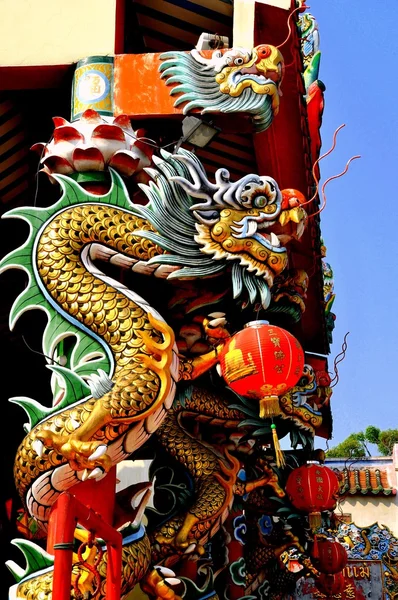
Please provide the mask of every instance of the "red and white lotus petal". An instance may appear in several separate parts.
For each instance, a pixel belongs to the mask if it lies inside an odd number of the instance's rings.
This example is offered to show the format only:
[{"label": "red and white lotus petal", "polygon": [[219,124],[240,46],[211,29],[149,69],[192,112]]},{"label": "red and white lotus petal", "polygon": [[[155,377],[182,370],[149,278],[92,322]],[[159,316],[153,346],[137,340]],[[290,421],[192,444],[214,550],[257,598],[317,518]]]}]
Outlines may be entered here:
[{"label": "red and white lotus petal", "polygon": [[37,153],[40,157],[41,158],[47,155],[51,152],[48,148],[48,144],[40,142],[35,144],[31,146],[30,150],[31,150]]},{"label": "red and white lotus petal", "polygon": [[139,146],[139,142],[137,142],[131,147],[130,151],[132,155],[133,156],[139,160],[138,170],[140,170],[140,171],[146,167],[150,166],[151,162],[152,152],[150,152],[150,157],[148,157],[148,154],[142,150]]},{"label": "red and white lotus petal", "polygon": [[134,143],[134,147],[137,148],[145,155],[146,159],[143,160],[143,164],[142,168],[150,165],[152,161],[153,151],[154,153],[154,147],[149,144],[145,134],[146,134],[145,130],[140,129],[135,132],[136,137],[136,141]]},{"label": "red and white lotus petal", "polygon": [[100,115],[94,109],[89,109],[84,111],[79,121],[74,122],[74,126],[76,126],[82,134],[84,138],[86,144],[90,144],[91,135],[94,129],[99,125],[103,124],[104,122]]},{"label": "red and white lotus petal", "polygon": [[46,157],[41,161],[44,166],[44,170],[45,172],[65,174],[66,175],[73,173],[76,169],[74,167],[65,157],[52,154]]},{"label": "red and white lotus petal", "polygon": [[[130,140],[131,140],[136,137],[136,133],[133,129],[131,125],[131,121],[129,117],[126,115],[120,115],[113,120],[113,124],[120,127],[127,135]],[[127,137],[125,141],[128,141]]]},{"label": "red and white lotus petal", "polygon": [[116,152],[126,148],[125,134],[121,128],[112,124],[102,124],[95,127],[91,135],[91,141],[101,152],[106,164]]},{"label": "red and white lotus petal", "polygon": [[74,150],[73,155],[73,164],[76,171],[80,172],[99,171],[103,171],[105,167],[105,162],[102,154],[99,149],[95,147],[78,148],[79,147]]},{"label": "red and white lotus petal", "polygon": [[64,125],[54,129],[54,134],[53,141],[51,145],[51,153],[65,157],[69,162],[73,162],[73,153],[75,149],[79,144],[84,143],[84,137],[78,130],[70,125]]},{"label": "red and white lotus petal", "polygon": [[80,119],[72,124],[60,117],[53,117],[55,127],[54,136],[51,142],[47,144],[41,143],[35,145],[31,148],[40,154],[45,173],[56,173],[69,174],[74,172],[97,171],[104,171],[107,164],[126,177],[137,176],[143,181],[147,182],[148,176],[143,172],[144,168],[150,166],[152,159],[153,149],[146,139],[144,130],[133,131],[130,118],[126,115],[121,115],[115,118],[112,124],[105,121],[98,112],[92,109],[87,109],[82,115]]},{"label": "red and white lotus petal", "polygon": [[66,124],[55,128],[53,138],[54,144],[59,144],[63,142],[67,142],[76,145],[80,142],[84,142],[84,138],[83,134],[79,132],[76,128],[69,124]]},{"label": "red and white lotus petal", "polygon": [[140,159],[133,154],[132,152],[124,150],[119,150],[114,154],[109,162],[109,166],[113,168],[120,173],[126,177],[130,177],[136,172],[140,162]]},{"label": "red and white lotus petal", "polygon": [[70,124],[67,120],[62,117],[53,117],[53,121],[55,128],[60,127],[64,125],[70,125]]},{"label": "red and white lotus petal", "polygon": [[99,113],[93,109],[86,109],[88,110],[84,111],[79,121],[87,125],[96,125],[104,122]]}]

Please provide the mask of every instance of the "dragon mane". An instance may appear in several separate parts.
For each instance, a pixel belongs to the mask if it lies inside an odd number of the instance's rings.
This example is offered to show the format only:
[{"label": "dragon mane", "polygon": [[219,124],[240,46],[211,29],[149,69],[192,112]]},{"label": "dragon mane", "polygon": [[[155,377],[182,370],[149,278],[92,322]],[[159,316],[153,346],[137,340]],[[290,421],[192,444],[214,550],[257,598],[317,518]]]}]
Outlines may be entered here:
[{"label": "dragon mane", "polygon": [[[134,233],[152,241],[168,253],[154,257],[148,263],[173,265],[182,267],[169,275],[168,279],[181,279],[214,276],[224,271],[227,265],[227,258],[205,254],[197,241],[200,216],[197,212],[198,208],[203,208],[206,204],[194,205],[194,198],[185,189],[193,190],[199,181],[206,181],[212,192],[220,194],[220,186],[208,183],[202,164],[193,153],[180,149],[177,155],[162,151],[162,159],[154,157],[157,169],[144,169],[154,179],[147,185],[139,185],[150,201],[147,206],[134,205],[133,211],[149,221],[157,232],[141,231]],[[242,264],[239,256],[230,255],[228,260],[234,260],[232,267],[232,276],[233,298],[238,298],[245,288],[248,293],[250,303],[254,304],[258,297],[262,307],[267,308],[271,299],[269,287],[265,280],[248,270],[248,265]],[[206,197],[203,192],[197,191],[196,197],[202,198]],[[207,204],[208,213],[215,215],[216,211],[211,212],[211,205]],[[225,177],[227,171],[223,169],[221,175]],[[192,174],[196,175],[196,182]],[[230,188],[236,185],[231,183]]]},{"label": "dragon mane", "polygon": [[245,88],[238,97],[233,97],[220,91],[220,87],[215,78],[217,73],[213,67],[199,62],[192,53],[170,51],[161,54],[160,59],[164,61],[160,66],[161,77],[167,79],[167,85],[175,83],[179,84],[171,89],[170,95],[181,94],[174,103],[175,108],[184,103],[183,115],[194,109],[201,109],[201,114],[221,112],[222,113],[242,112],[252,114],[255,131],[260,132],[266,130],[271,124],[273,119],[272,98],[267,94],[257,94],[250,88]]}]

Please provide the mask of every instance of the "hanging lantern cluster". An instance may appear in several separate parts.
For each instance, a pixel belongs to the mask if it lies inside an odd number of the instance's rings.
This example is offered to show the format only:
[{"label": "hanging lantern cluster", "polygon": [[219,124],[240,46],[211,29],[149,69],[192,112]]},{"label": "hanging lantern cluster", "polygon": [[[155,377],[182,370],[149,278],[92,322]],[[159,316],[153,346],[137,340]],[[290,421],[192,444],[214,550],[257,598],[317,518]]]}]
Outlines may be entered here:
[{"label": "hanging lantern cluster", "polygon": [[304,513],[308,514],[310,527],[314,531],[320,527],[322,523],[321,513],[324,511],[331,511],[335,508],[337,501],[339,489],[339,481],[337,475],[329,468],[315,461],[308,461],[306,464],[293,470],[289,475],[286,485],[286,492],[291,502],[296,509]]},{"label": "hanging lantern cluster", "polygon": [[280,414],[279,397],[284,394],[298,382],[303,372],[304,364],[304,352],[298,340],[287,331],[279,327],[271,325],[266,321],[257,320],[247,323],[244,328],[232,337],[225,346],[220,357],[220,363],[222,375],[228,386],[238,394],[246,397],[253,398],[259,401],[259,413],[261,418],[271,418]]},{"label": "hanging lantern cluster", "polygon": [[344,588],[345,581],[343,570],[347,564],[348,558],[346,550],[340,542],[334,538],[322,538],[315,535],[311,555],[311,560],[315,568],[320,572],[320,576],[316,580],[316,587],[326,596],[331,597],[342,592]]},{"label": "hanging lantern cluster", "polygon": [[315,534],[314,542],[311,554],[311,559],[313,564],[317,570],[324,574],[332,575],[340,572],[345,568],[348,559],[346,551],[342,544],[333,538],[323,538],[319,539]]},{"label": "hanging lantern cluster", "polygon": [[322,573],[316,580],[316,586],[319,590],[323,594],[330,598],[334,596],[343,592],[345,584],[345,578],[342,572],[334,574],[326,574]]}]

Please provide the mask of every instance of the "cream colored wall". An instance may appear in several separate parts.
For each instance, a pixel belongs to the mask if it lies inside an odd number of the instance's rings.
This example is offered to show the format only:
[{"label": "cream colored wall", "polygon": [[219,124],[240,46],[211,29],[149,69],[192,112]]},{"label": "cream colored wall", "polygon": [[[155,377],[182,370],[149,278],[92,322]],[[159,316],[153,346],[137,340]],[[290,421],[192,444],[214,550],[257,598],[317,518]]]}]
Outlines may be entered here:
[{"label": "cream colored wall", "polygon": [[376,497],[372,498],[368,496],[362,497],[355,496],[347,498],[342,502],[341,507],[344,513],[350,513],[352,516],[352,520],[357,526],[364,527],[371,525],[376,522],[380,525],[385,525],[398,537],[398,497]]},{"label": "cream colored wall", "polygon": [[0,22],[0,66],[20,66],[70,64],[88,56],[113,54],[115,37],[115,14],[116,0],[0,0],[1,17]]},{"label": "cream colored wall", "polygon": [[[341,503],[341,508],[344,513],[350,513],[352,516],[352,521],[358,526],[365,527],[377,522],[380,525],[385,525],[390,528],[395,535],[398,536],[398,494],[394,496],[373,496],[369,494],[362,496],[358,493],[351,497],[349,493]],[[381,456],[373,457],[357,460],[351,464],[352,468],[376,468],[386,471],[388,476],[388,486],[398,491],[398,444],[394,444],[393,455],[385,457]],[[350,459],[338,458],[327,458],[326,464],[329,468],[342,470],[347,467],[347,462]]]},{"label": "cream colored wall", "polygon": [[252,48],[254,44],[254,28],[255,4],[264,4],[281,8],[289,11],[291,4],[291,0],[234,0],[233,40],[233,47],[239,47]]},{"label": "cream colored wall", "polygon": [[291,5],[291,0],[256,0],[258,3],[262,4],[266,4],[272,6],[278,7],[286,10],[290,9]]}]

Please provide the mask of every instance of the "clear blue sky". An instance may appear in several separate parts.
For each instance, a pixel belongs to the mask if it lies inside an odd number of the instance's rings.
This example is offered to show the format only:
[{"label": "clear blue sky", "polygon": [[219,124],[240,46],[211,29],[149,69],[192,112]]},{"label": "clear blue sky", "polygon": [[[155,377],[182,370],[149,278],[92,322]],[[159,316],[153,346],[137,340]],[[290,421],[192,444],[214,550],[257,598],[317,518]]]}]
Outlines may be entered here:
[{"label": "clear blue sky", "polygon": [[331,182],[326,190],[328,203],[321,217],[322,232],[327,248],[327,259],[333,268],[336,298],[333,309],[337,316],[330,363],[339,352],[346,332],[350,331],[346,359],[339,366],[340,381],[334,389],[332,403],[334,434],[330,446],[337,444],[352,432],[356,432],[371,424],[383,429],[398,428],[398,318],[398,201],[398,79],[397,0],[308,0],[308,4],[319,25],[322,56],[319,76],[326,86],[324,115],[322,129],[323,151],[329,150],[334,130],[343,122],[347,126],[339,133],[336,151],[321,163],[322,180],[341,171],[349,157],[360,153],[362,159],[352,162],[349,172],[342,178]]}]

